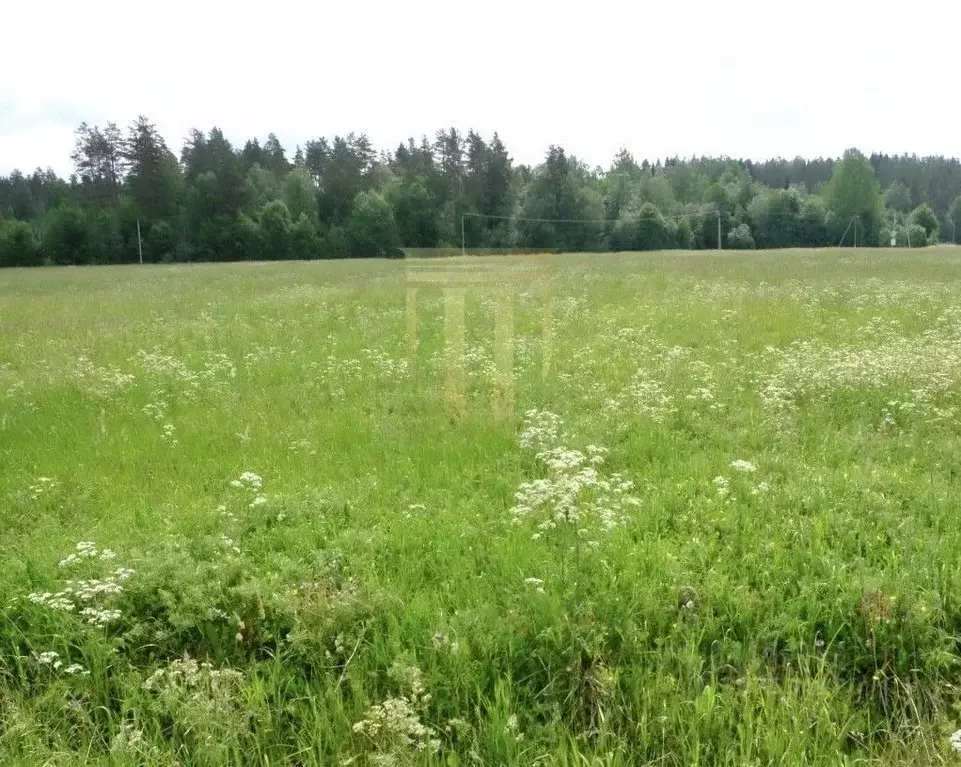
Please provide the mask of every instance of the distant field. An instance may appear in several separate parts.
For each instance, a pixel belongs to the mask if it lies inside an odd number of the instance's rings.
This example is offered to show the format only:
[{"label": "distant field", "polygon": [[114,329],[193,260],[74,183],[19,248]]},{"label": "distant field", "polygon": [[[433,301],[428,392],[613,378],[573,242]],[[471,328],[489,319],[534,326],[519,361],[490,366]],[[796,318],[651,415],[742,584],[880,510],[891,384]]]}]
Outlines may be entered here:
[{"label": "distant field", "polygon": [[377,261],[0,270],[0,763],[14,765],[799,765],[955,763],[949,736],[961,727],[961,248],[572,255],[439,261]]}]

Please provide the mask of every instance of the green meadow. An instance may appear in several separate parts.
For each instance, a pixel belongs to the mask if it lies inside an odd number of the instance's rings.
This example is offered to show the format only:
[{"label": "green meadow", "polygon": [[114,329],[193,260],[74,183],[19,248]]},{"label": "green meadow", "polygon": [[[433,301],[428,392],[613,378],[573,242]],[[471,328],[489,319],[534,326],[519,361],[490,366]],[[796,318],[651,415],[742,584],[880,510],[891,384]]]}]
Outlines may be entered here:
[{"label": "green meadow", "polygon": [[0,763],[7,765],[659,765],[933,765],[958,761],[949,736],[961,727],[961,248],[570,255],[537,257],[46,268],[0,271]]}]

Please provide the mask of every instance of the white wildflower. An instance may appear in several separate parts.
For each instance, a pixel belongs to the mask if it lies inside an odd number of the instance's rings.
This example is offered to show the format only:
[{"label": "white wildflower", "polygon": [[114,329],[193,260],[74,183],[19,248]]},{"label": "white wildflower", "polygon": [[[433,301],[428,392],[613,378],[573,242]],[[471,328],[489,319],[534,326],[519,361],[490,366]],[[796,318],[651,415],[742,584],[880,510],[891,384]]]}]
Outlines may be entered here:
[{"label": "white wildflower", "polygon": [[242,553],[239,547],[233,539],[224,534],[221,534],[220,541],[222,547],[231,551],[237,554]]},{"label": "white wildflower", "polygon": [[961,730],[957,730],[949,737],[949,741],[952,747],[956,752],[961,753]]},{"label": "white wildflower", "polygon": [[92,607],[86,607],[81,610],[80,614],[89,625],[102,628],[107,626],[108,624],[117,620],[121,617],[121,611],[114,609],[104,609]]},{"label": "white wildflower", "polygon": [[538,539],[543,533],[562,525],[568,525],[579,531],[596,528],[609,532],[625,521],[627,508],[639,505],[640,501],[631,494],[634,484],[617,473],[606,477],[600,470],[606,450],[595,445],[588,446],[586,454],[570,448],[549,443],[557,438],[561,424],[559,416],[539,411],[529,411],[526,418],[526,426],[519,439],[522,447],[540,446],[536,455],[549,471],[548,477],[521,484],[515,496],[515,504],[510,510],[515,525],[525,518],[539,519],[538,529],[533,538]]},{"label": "white wildflower", "polygon": [[263,505],[267,503],[267,498],[263,495],[256,495],[249,505],[250,508],[255,508],[255,507]]},{"label": "white wildflower", "polygon": [[557,415],[548,411],[539,411],[534,408],[526,412],[524,418],[524,426],[519,438],[519,442],[521,449],[537,454],[556,445],[560,436],[561,418]]},{"label": "white wildflower", "polygon": [[713,483],[715,486],[718,496],[722,498],[728,496],[730,491],[728,478],[719,475],[714,478]]},{"label": "white wildflower", "polygon": [[733,470],[744,473],[752,473],[757,470],[757,466],[753,463],[749,461],[741,459],[738,459],[731,462],[730,466]]},{"label": "white wildflower", "polygon": [[402,696],[395,698],[389,698],[370,707],[363,718],[352,726],[353,732],[364,736],[370,740],[377,751],[388,754],[419,752],[436,753],[440,747],[440,742],[433,729],[423,724],[411,700]]}]

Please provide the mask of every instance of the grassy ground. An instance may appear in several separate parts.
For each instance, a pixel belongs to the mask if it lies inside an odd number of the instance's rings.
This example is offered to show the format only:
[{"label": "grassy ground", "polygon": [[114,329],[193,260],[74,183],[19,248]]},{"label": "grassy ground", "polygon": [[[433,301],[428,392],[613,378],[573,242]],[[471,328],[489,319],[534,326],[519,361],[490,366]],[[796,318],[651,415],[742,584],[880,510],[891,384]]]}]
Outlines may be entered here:
[{"label": "grassy ground", "polygon": [[947,737],[957,728],[961,621],[959,377],[961,370],[961,250],[559,256],[538,263],[540,283],[511,271],[521,260],[484,260],[515,282],[511,315],[503,291],[458,287],[458,261],[443,264],[410,304],[414,266],[403,261],[89,268],[0,272],[0,758],[3,764],[365,765],[739,765],[938,764],[956,761]]}]

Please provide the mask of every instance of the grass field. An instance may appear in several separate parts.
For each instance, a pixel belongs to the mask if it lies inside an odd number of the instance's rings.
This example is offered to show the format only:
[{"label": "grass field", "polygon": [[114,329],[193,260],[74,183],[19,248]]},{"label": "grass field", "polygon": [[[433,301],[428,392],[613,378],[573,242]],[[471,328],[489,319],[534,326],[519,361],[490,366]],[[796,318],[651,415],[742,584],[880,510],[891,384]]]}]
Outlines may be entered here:
[{"label": "grass field", "polygon": [[961,487],[961,250],[588,255],[439,262],[335,262],[17,270],[0,272],[0,763],[6,765],[730,765],[949,764],[958,761],[948,737],[961,726]]}]

